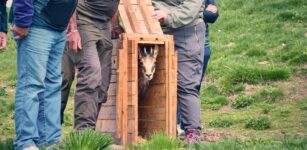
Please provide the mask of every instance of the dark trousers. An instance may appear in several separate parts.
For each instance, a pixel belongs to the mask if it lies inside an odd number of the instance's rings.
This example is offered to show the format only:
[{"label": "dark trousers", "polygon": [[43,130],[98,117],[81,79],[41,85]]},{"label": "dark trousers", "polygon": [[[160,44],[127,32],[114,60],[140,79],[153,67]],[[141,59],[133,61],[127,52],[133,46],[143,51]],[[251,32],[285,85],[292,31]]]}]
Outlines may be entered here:
[{"label": "dark trousers", "polygon": [[73,60],[70,58],[68,54],[67,54],[69,50],[65,50],[62,59],[62,68],[61,72],[62,78],[61,95],[61,124],[65,123],[64,122],[64,112],[67,104],[70,91],[71,86],[74,79],[75,73],[75,69]]},{"label": "dark trousers", "polygon": [[111,69],[112,45],[110,28],[108,25],[99,28],[93,24],[79,21],[78,24],[78,29],[81,37],[82,45],[82,50],[79,50],[77,53],[69,52],[69,57],[73,60],[75,65],[78,70],[76,91],[75,94],[75,111],[74,116],[76,129],[87,128],[95,128],[97,119],[100,109],[101,104],[107,100],[107,93],[109,86],[111,75]]},{"label": "dark trousers", "polygon": [[204,55],[204,34],[205,30],[204,23],[200,23],[194,26],[187,27],[174,31],[173,32],[175,43],[175,48],[178,54],[178,112],[180,112],[181,117],[181,121],[183,125],[185,130],[188,129],[195,129],[199,131],[201,130],[200,115],[200,108],[199,91],[200,81],[202,77],[202,71]]}]

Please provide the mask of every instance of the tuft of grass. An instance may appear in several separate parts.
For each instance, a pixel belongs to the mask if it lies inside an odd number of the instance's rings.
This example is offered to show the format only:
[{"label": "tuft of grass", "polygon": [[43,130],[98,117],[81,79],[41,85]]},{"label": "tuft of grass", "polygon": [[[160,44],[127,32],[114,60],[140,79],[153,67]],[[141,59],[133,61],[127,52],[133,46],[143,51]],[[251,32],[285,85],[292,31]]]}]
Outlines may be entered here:
[{"label": "tuft of grass", "polygon": [[245,128],[250,129],[258,130],[262,130],[269,129],[271,127],[271,123],[268,117],[265,117],[261,116],[263,117],[253,118],[249,119],[245,125]]},{"label": "tuft of grass", "polygon": [[235,100],[232,104],[232,107],[236,109],[241,109],[249,106],[254,103],[255,100],[254,100],[252,96],[246,96],[242,94],[241,93],[238,97],[237,96]]},{"label": "tuft of grass", "polygon": [[213,98],[211,98],[205,101],[203,105],[204,105],[204,108],[207,108],[213,110],[217,110],[226,105],[229,103],[228,99],[224,96],[217,96]]},{"label": "tuft of grass", "polygon": [[221,128],[227,128],[231,126],[232,124],[233,126],[233,121],[228,119],[215,119],[210,121],[209,120],[209,125],[210,127]]},{"label": "tuft of grass", "polygon": [[289,117],[291,112],[288,110],[282,110],[284,111],[280,111],[278,115],[280,117],[284,118]]},{"label": "tuft of grass", "polygon": [[267,52],[265,50],[255,49],[251,49],[247,51],[246,54],[247,56],[252,57],[256,57],[263,56],[267,55]]},{"label": "tuft of grass", "polygon": [[99,132],[94,131],[91,129],[83,129],[85,130],[76,131],[71,133],[64,139],[63,144],[60,145],[58,149],[59,150],[102,150],[107,148],[112,142],[112,137],[109,135],[104,134]]},{"label": "tuft of grass", "polygon": [[13,140],[12,139],[8,139],[4,141],[0,141],[0,150],[14,150]]},{"label": "tuft of grass", "polygon": [[168,136],[163,133],[155,133],[150,137],[148,142],[147,143],[135,146],[129,147],[129,150],[176,150],[183,149],[183,144],[177,139],[172,138]]},{"label": "tuft of grass", "polygon": [[302,51],[299,49],[295,50],[293,50],[287,51],[282,53],[280,58],[281,58],[282,61],[286,61],[291,65],[295,65],[307,63],[307,51]]},{"label": "tuft of grass", "polygon": [[271,103],[276,101],[279,97],[280,98],[284,95],[282,89],[275,87],[268,87],[264,88],[257,92],[253,95],[254,98],[260,101],[263,101]]},{"label": "tuft of grass", "polygon": [[231,71],[227,74],[226,75],[226,80],[230,81],[233,83],[248,83],[253,84],[265,82],[270,81],[275,81],[288,79],[290,75],[290,73],[287,69],[283,68],[277,68],[279,67],[271,68],[260,67],[250,66],[246,66],[240,65],[230,70]]},{"label": "tuft of grass", "polygon": [[272,110],[276,108],[276,105],[269,104],[263,103],[261,103],[256,106],[260,108],[261,108],[262,112],[262,113],[267,114],[272,111]]},{"label": "tuft of grass", "polygon": [[6,87],[0,87],[0,96],[3,97],[8,95],[7,90],[6,92]]}]

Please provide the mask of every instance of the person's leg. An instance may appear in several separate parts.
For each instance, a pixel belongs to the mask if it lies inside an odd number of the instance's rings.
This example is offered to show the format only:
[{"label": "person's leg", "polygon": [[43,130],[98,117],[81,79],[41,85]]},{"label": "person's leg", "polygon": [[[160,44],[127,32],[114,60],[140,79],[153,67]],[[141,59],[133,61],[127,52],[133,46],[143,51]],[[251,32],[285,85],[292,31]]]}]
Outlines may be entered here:
[{"label": "person's leg", "polygon": [[204,37],[203,32],[204,34],[204,27],[203,23],[202,23],[195,26],[182,29],[174,32],[175,46],[176,51],[177,49],[178,55],[178,105],[181,116],[182,123],[185,129],[186,130],[190,129],[194,129],[199,133],[201,129],[200,120],[200,107],[198,87],[200,83],[201,75],[201,71],[203,62],[204,50],[203,52],[204,46],[203,42]]},{"label": "person's leg", "polygon": [[61,136],[60,109],[61,111],[61,80],[62,82],[61,73],[61,60],[65,44],[66,38],[65,32],[60,32],[50,31],[49,34],[53,34],[54,36],[53,42],[49,56],[47,64],[47,69],[46,76],[44,82],[45,86],[45,90],[41,96],[40,94],[39,110],[38,123],[38,127],[40,138],[38,145],[42,146],[48,146],[54,144],[60,140]]},{"label": "person's leg", "polygon": [[17,49],[18,47],[17,58],[18,78],[17,83],[15,101],[15,115],[16,139],[14,142],[14,146],[16,150],[19,150],[31,146],[35,146],[38,140],[40,139],[38,131],[37,123],[40,101],[39,97],[46,89],[44,81],[46,74],[46,68],[50,51],[52,46],[52,37],[47,30],[31,27],[28,36],[21,40],[17,40]]},{"label": "person's leg", "polygon": [[102,77],[101,86],[100,85],[101,90],[99,94],[99,103],[103,103],[106,102],[108,94],[108,90],[110,82],[111,76],[112,55],[113,44],[112,43],[110,32],[109,28],[107,29],[101,30],[100,36],[101,34],[102,36],[100,41],[99,39],[98,45],[98,49],[99,57],[101,68],[101,73]]},{"label": "person's leg", "polygon": [[79,71],[77,77],[77,86],[75,96],[75,129],[90,128],[95,129],[98,110],[99,108],[97,101],[99,101],[99,94],[101,82],[101,70],[98,52],[97,51],[97,43],[98,39],[96,33],[99,33],[99,29],[97,29],[94,25],[89,24],[78,27],[81,37],[83,50],[79,50],[75,57],[76,65]]},{"label": "person's leg", "polygon": [[73,62],[69,55],[67,54],[68,52],[67,48],[64,52],[62,59],[62,65],[61,72],[62,78],[61,95],[61,124],[65,123],[64,122],[64,112],[67,104],[70,91],[71,86],[74,79],[75,73],[74,63]]}]

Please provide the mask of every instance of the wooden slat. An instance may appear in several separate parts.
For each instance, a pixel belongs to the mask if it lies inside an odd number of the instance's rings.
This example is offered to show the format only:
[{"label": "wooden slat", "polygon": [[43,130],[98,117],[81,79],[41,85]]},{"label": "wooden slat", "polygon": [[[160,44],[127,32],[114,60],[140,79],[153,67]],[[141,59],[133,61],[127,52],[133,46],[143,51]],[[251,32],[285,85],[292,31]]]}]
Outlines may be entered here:
[{"label": "wooden slat", "polygon": [[117,91],[118,86],[117,83],[111,83],[109,86],[108,92],[108,96],[116,96],[118,92]]},{"label": "wooden slat", "polygon": [[125,33],[134,33],[132,26],[130,23],[128,16],[126,12],[126,10],[124,6],[123,5],[119,5],[118,8],[119,13],[124,26]]},{"label": "wooden slat", "polygon": [[[168,73],[169,77],[168,86],[169,96],[168,94],[169,104],[169,111],[168,109],[169,115],[169,120],[166,121],[170,122],[168,124],[169,126],[168,131],[169,135],[173,136],[174,138],[176,135],[176,129],[177,111],[177,59],[174,49],[173,36],[169,37],[168,46],[169,56],[168,60],[169,62]],[[175,79],[176,82],[171,82]]]},{"label": "wooden slat", "polygon": [[163,30],[162,32],[160,25],[158,21],[153,19],[151,15],[153,12],[154,11],[149,11],[152,9],[148,9],[148,7],[145,1],[143,0],[137,0],[143,16],[148,32],[154,34],[158,34],[162,35],[163,34]]},{"label": "wooden slat", "polygon": [[[117,113],[116,108],[117,110],[116,106],[105,106],[100,109],[102,109],[99,114],[98,119],[99,120],[116,120],[116,111]],[[134,114],[136,110],[134,106],[130,105],[132,106],[128,106],[129,109],[128,114],[128,119],[130,120],[135,119],[135,118]]]},{"label": "wooden slat", "polygon": [[[123,0],[123,5],[125,9],[127,15],[130,23],[133,26],[131,26],[134,32],[132,33],[141,33],[140,27],[138,23],[137,19],[131,4],[129,1],[125,0]],[[124,26],[127,26],[125,25],[126,23],[125,21],[124,23],[124,19],[123,22]]]}]

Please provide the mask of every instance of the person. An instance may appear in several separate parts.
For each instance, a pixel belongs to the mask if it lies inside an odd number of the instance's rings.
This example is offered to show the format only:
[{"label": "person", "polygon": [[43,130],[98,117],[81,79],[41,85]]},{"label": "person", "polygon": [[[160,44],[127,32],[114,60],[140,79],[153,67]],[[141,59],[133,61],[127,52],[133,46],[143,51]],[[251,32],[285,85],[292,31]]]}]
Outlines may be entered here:
[{"label": "person", "polygon": [[6,6],[7,0],[1,0],[0,3],[0,50],[6,48],[7,42],[7,15]]},{"label": "person", "polygon": [[175,49],[178,55],[178,108],[181,113],[181,120],[184,126],[185,135],[184,140],[185,142],[190,143],[198,142],[200,139],[201,128],[200,119],[200,108],[199,93],[197,88],[201,79],[201,72],[204,54],[204,43],[203,45],[204,38],[205,26],[202,17],[202,0],[153,0],[152,2],[155,9],[154,13],[152,14],[153,18],[159,20],[163,30],[166,34],[170,34],[174,35]]},{"label": "person", "polygon": [[[214,23],[217,19],[219,15],[217,7],[215,5],[215,0],[204,0],[203,3],[203,9],[204,7],[203,15],[203,19],[205,23],[205,35],[204,48],[204,61],[202,69],[201,68],[202,72],[200,83],[198,89],[199,92],[200,90],[201,84],[209,61],[211,52],[210,49],[210,45],[209,28],[208,23]],[[184,135],[184,131],[182,130],[184,125],[181,122],[181,116],[179,108],[177,111],[177,132],[179,136]]]},{"label": "person", "polygon": [[[202,70],[202,78],[203,80],[204,74],[205,76],[206,68],[207,68],[210,57],[211,52],[210,47],[210,43],[209,28],[208,24],[211,23],[211,24],[215,22],[219,16],[219,13],[217,8],[215,4],[215,0],[205,0],[203,1],[204,11],[203,13],[204,17],[204,21],[206,26],[205,37],[205,41],[204,58],[204,62]],[[202,81],[201,79],[201,83]]]},{"label": "person", "polygon": [[[69,57],[69,49],[65,48],[64,53],[62,59],[62,68],[61,72],[62,78],[61,97],[61,124],[65,123],[64,122],[64,113],[67,105],[70,92],[71,86],[75,78],[75,67],[74,62],[72,59],[72,57]],[[119,15],[117,12],[113,17],[111,21],[111,38],[112,40],[117,39],[118,39],[120,34],[123,33],[123,29],[120,26],[118,20]],[[68,30],[67,30],[68,32],[70,31]]]},{"label": "person", "polygon": [[[97,119],[100,109],[101,104],[107,100],[107,93],[109,86],[111,75],[111,66],[112,46],[110,26],[110,21],[116,12],[119,4],[119,0],[106,1],[96,0],[89,0],[87,1],[79,1],[77,8],[77,17],[75,18],[75,24],[71,26],[72,33],[68,37],[68,41],[67,45],[70,50],[68,54],[74,62],[74,64],[78,70],[77,81],[77,85],[75,95],[75,112],[74,116],[76,129],[82,129],[86,128],[95,129]],[[81,36],[81,41],[77,38]]]},{"label": "person", "polygon": [[65,0],[61,1],[45,0],[14,0],[13,4],[14,14],[12,31],[17,44],[17,71],[18,73],[15,100],[15,116],[16,138],[14,141],[14,150],[38,150],[38,147],[48,147],[53,145],[60,141],[61,136],[60,113],[60,97],[61,77],[60,73],[61,69],[61,59],[66,39],[66,35],[65,30],[74,11],[77,4],[77,0]]}]

